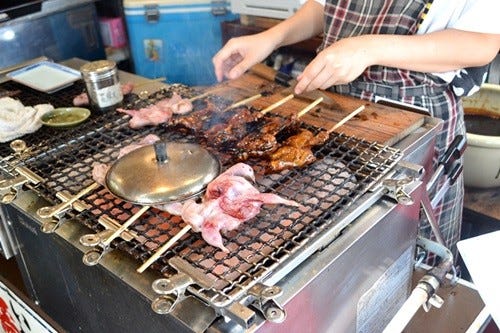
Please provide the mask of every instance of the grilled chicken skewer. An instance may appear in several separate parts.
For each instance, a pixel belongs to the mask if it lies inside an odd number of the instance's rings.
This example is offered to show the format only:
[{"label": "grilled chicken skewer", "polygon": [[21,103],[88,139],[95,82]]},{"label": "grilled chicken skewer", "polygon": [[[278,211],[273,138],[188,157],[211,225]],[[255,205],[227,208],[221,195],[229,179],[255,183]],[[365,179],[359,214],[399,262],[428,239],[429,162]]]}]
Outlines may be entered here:
[{"label": "grilled chicken skewer", "polygon": [[293,132],[298,128],[298,120],[324,100],[320,97],[293,116],[288,118],[277,117],[271,118],[258,129],[252,131],[236,143],[236,146],[232,148],[232,151],[237,153],[240,160],[245,160],[251,157],[261,157],[269,154],[278,148],[278,137],[283,134],[287,134],[286,131]]},{"label": "grilled chicken skewer", "polygon": [[365,106],[362,105],[345,117],[334,126],[326,131],[324,129],[315,135],[311,132],[307,130],[302,130],[297,134],[290,137],[285,141],[283,145],[270,155],[269,171],[275,172],[291,168],[307,165],[317,160],[312,151],[312,147],[322,144],[327,140],[330,134],[344,124],[350,119],[364,110]]}]

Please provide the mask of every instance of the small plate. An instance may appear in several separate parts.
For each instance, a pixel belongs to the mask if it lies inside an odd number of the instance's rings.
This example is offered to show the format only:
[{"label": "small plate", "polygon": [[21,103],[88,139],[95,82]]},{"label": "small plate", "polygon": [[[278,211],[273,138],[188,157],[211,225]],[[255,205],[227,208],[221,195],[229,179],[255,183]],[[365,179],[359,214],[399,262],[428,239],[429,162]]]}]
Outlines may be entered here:
[{"label": "small plate", "polygon": [[65,107],[61,108],[57,108],[44,114],[41,118],[41,121],[44,125],[52,127],[69,127],[74,126],[81,123],[87,119],[91,114],[89,109],[76,107]]},{"label": "small plate", "polygon": [[15,71],[6,74],[10,79],[36,90],[47,93],[52,93],[68,86],[69,86],[81,78],[81,73],[78,71],[63,65],[48,61],[43,61],[25,67]]}]

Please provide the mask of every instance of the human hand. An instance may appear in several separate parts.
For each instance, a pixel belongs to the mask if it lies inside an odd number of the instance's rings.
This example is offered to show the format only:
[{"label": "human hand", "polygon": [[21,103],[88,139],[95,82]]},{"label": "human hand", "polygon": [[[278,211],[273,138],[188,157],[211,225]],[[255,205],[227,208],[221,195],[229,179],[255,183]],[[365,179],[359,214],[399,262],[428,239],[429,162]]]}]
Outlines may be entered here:
[{"label": "human hand", "polygon": [[274,46],[268,38],[267,39],[263,33],[252,35],[239,37],[230,39],[224,46],[212,59],[217,80],[221,82],[225,77],[229,79],[236,79],[252,66],[264,60],[273,50]]},{"label": "human hand", "polygon": [[336,42],[323,50],[309,63],[301,74],[297,78],[298,83],[295,88],[295,93],[299,94],[305,91],[309,91],[317,89],[327,89],[332,86],[338,84],[345,84],[350,82],[357,78],[368,66],[372,65],[370,53],[364,41],[367,36],[360,36],[343,39]]}]

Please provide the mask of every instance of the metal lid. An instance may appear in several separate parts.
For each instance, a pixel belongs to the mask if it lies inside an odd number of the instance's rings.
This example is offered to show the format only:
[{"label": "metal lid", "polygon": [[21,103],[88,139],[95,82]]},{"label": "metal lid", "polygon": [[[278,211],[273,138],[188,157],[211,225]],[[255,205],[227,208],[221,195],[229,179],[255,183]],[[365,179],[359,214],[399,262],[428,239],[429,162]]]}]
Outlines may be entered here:
[{"label": "metal lid", "polygon": [[116,161],[111,167],[106,176],[106,185],[109,191],[118,197],[127,201],[143,205],[152,205],[184,200],[200,193],[220,172],[220,165],[215,156],[197,144],[168,142],[159,142],[134,150]]},{"label": "metal lid", "polygon": [[80,67],[80,72],[85,76],[99,76],[109,74],[110,72],[113,73],[116,69],[116,64],[114,61],[110,60],[100,60],[91,62],[85,64]]}]

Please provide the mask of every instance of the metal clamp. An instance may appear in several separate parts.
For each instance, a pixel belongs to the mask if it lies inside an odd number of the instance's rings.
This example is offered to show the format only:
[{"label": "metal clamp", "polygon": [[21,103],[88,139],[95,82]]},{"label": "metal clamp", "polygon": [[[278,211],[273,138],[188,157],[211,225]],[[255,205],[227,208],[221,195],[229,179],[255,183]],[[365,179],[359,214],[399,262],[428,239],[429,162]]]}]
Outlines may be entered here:
[{"label": "metal clamp", "polygon": [[[80,237],[79,241],[83,246],[94,247],[85,253],[82,260],[85,265],[89,266],[93,266],[99,263],[99,262],[105,254],[111,251],[111,248],[107,242],[107,240],[122,226],[117,221],[107,216],[103,216],[98,219],[99,223],[105,227],[105,230],[95,234],[87,234]],[[136,238],[137,234],[135,232],[128,230],[120,232],[119,236],[126,241],[130,241]]]},{"label": "metal clamp", "polygon": [[194,282],[188,274],[179,273],[169,278],[163,278],[155,280],[152,284],[152,288],[156,293],[161,295],[152,302],[151,306],[154,312],[160,314],[165,314],[170,313],[181,300],[185,298],[185,291],[188,286]]},{"label": "metal clamp", "polygon": [[268,321],[276,323],[282,323],[286,318],[286,312],[282,306],[277,303],[274,299],[280,296],[283,292],[280,287],[276,286],[266,286],[262,284],[257,284],[249,290],[249,294],[257,298],[255,304],[258,309]]},{"label": "metal clamp", "polygon": [[406,177],[401,179],[385,179],[382,183],[383,186],[387,188],[388,191],[387,195],[395,199],[398,203],[406,206],[411,205],[415,202],[410,195],[405,192],[404,187],[414,182],[414,177]]},{"label": "metal clamp", "polygon": [[67,192],[58,192],[56,195],[62,202],[53,206],[40,207],[37,211],[37,215],[43,219],[52,219],[43,223],[42,222],[41,231],[45,233],[53,233],[65,220],[64,216],[67,211],[74,209],[80,212],[91,207],[78,200],[80,198],[100,185],[96,183],[92,183],[91,185],[85,188],[75,195],[73,196]]},{"label": "metal clamp", "polygon": [[204,273],[190,265],[190,264],[181,258],[177,257],[174,257],[169,260],[169,265],[176,269],[178,273],[168,278],[163,278],[155,280],[152,285],[152,289],[161,296],[154,300],[152,304],[152,308],[156,313],[163,314],[170,313],[178,302],[185,298],[185,291],[187,287],[195,282],[203,287],[208,289],[214,283]]},{"label": "metal clamp", "polygon": [[18,167],[14,169],[20,176],[11,179],[7,179],[0,181],[0,201],[5,204],[8,204],[14,201],[17,196],[18,192],[24,184],[31,183],[35,185],[43,181],[43,178],[37,175],[26,167]]}]

